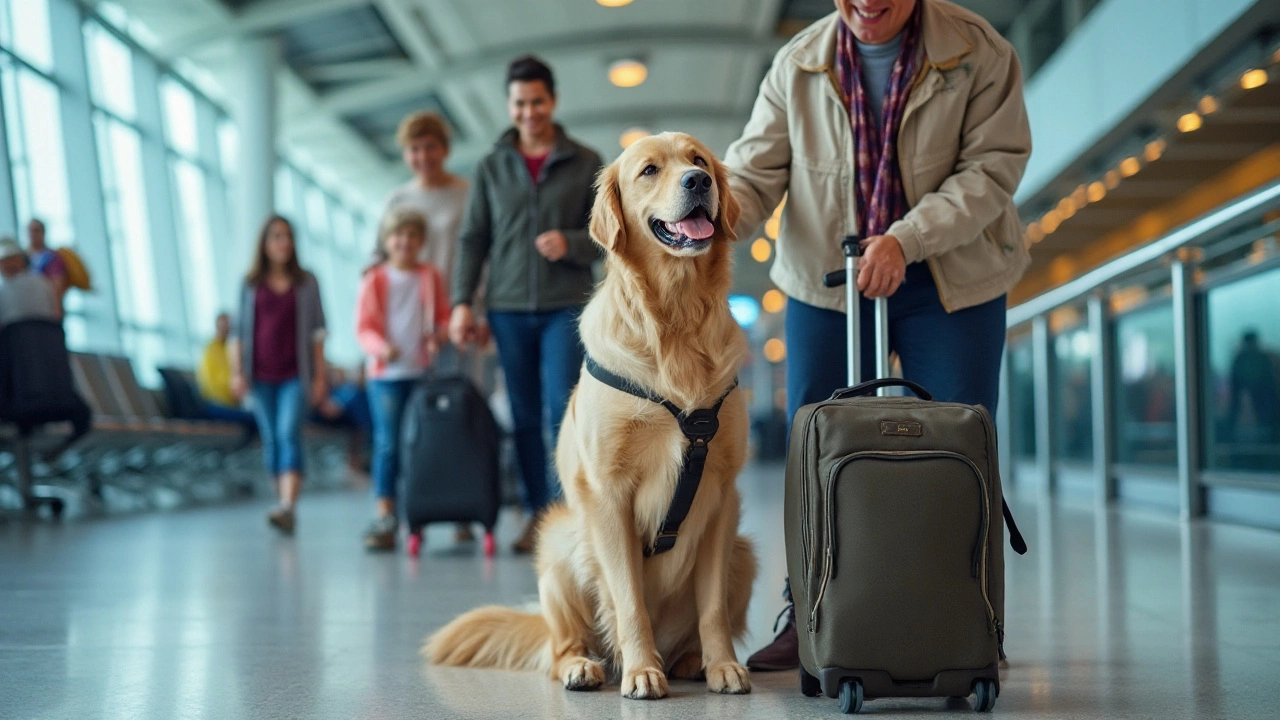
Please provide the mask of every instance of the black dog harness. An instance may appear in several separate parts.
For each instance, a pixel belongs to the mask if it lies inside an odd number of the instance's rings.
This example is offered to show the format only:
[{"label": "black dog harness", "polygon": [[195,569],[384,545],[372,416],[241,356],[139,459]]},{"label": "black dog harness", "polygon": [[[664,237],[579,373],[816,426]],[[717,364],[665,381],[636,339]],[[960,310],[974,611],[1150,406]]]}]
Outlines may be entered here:
[{"label": "black dog harness", "polygon": [[681,431],[690,443],[685,453],[677,485],[668,511],[651,546],[644,549],[644,556],[649,557],[670,551],[675,545],[679,528],[692,506],[702,477],[708,452],[708,444],[718,431],[718,413],[723,402],[739,383],[736,377],[731,385],[710,409],[700,409],[687,412],[670,401],[650,392],[634,383],[607,370],[587,356],[585,360],[586,369],[597,380],[615,389],[663,406],[675,417]]}]

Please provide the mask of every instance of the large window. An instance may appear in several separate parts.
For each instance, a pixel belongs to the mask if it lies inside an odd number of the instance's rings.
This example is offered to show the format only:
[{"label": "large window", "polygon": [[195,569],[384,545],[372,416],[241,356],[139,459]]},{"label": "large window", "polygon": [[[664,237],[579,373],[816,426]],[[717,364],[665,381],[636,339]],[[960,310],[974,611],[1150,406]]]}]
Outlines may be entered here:
[{"label": "large window", "polygon": [[1019,458],[1034,459],[1036,454],[1036,443],[1034,358],[1032,342],[1029,334],[1017,339],[1010,339],[1007,356],[1009,384],[1011,397],[1005,401],[1011,403],[1010,408],[1011,427],[1013,435],[1013,455]]},{"label": "large window", "polygon": [[1173,314],[1171,302],[1161,301],[1118,317],[1115,322],[1116,351],[1115,374],[1116,460],[1121,463],[1146,465],[1174,466],[1176,462],[1175,391],[1175,356]]},{"label": "large window", "polygon": [[1209,469],[1280,472],[1280,313],[1280,269],[1273,269],[1208,291],[1205,298],[1206,355],[1204,387],[1207,395],[1204,411],[1206,440],[1205,464]]},{"label": "large window", "polygon": [[3,95],[7,140],[15,204],[19,229],[25,232],[25,225],[33,218],[41,218],[46,224],[48,243],[55,247],[74,244],[74,240],[62,129],[59,90],[51,80],[4,56],[0,61],[0,85]]},{"label": "large window", "polygon": [[31,65],[46,71],[51,70],[53,62],[48,0],[0,0],[0,44]]}]

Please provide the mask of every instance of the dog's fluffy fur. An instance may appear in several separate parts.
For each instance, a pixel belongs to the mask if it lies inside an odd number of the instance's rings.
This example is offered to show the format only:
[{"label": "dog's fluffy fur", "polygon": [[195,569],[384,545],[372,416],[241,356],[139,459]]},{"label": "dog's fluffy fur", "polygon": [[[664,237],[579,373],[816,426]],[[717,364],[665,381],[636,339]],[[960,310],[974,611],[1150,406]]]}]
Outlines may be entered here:
[{"label": "dog's fluffy fur", "polygon": [[[646,560],[641,553],[654,537],[671,502],[687,442],[671,414],[660,405],[617,391],[583,372],[562,424],[556,455],[565,501],[547,510],[540,527],[537,555],[541,614],[532,614],[499,607],[473,609],[429,638],[423,653],[434,664],[544,671],[571,689],[593,689],[605,683],[606,668],[620,677],[623,696],[653,699],[667,695],[667,677],[705,678],[709,690],[722,693],[750,692],[749,672],[737,662],[732,640],[743,633],[756,564],[750,541],[737,534],[740,501],[735,482],[745,457],[749,421],[741,392],[735,389],[724,401],[698,493],[673,550]],[[590,227],[593,239],[607,250],[606,276],[582,314],[580,329],[585,348],[602,366],[657,393],[688,410],[711,407],[731,384],[747,349],[744,337],[728,310],[733,230],[739,212],[728,186],[726,170],[703,145],[688,135],[667,133],[636,142],[600,174]],[[675,223],[693,206],[681,178],[699,167],[710,173],[714,186],[701,200],[715,228],[710,240],[677,246],[660,241],[652,221]]]}]

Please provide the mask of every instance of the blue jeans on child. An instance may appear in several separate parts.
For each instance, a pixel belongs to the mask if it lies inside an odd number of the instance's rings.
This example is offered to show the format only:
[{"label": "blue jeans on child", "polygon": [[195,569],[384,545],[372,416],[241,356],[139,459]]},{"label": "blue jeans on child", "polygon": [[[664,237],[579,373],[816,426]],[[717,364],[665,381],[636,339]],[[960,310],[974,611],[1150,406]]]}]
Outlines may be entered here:
[{"label": "blue jeans on child", "polygon": [[505,378],[511,405],[517,458],[525,490],[525,505],[532,513],[540,511],[559,495],[559,484],[554,473],[548,475],[548,456],[544,431],[548,425],[553,448],[571,394],[580,375],[584,353],[578,337],[577,323],[581,308],[575,307],[547,312],[489,312],[489,322]]},{"label": "blue jeans on child", "polygon": [[305,409],[300,380],[294,379],[278,383],[255,381],[252,385],[253,410],[262,442],[267,472],[273,477],[289,471],[301,472],[303,468],[301,445],[301,421]]},{"label": "blue jeans on child", "polygon": [[375,498],[393,500],[397,498],[400,446],[400,431],[405,407],[410,394],[419,382],[417,378],[390,380],[371,380],[367,382],[369,408],[373,427],[373,448],[371,471]]},{"label": "blue jeans on child", "polygon": [[[921,385],[938,400],[983,405],[994,416],[998,398],[1000,365],[1005,336],[1006,296],[949,314],[942,306],[934,280],[926,262],[908,265],[903,284],[889,300],[889,351],[898,353],[904,377]],[[785,321],[788,423],[800,406],[824,400],[847,383],[846,315],[788,299]],[[875,374],[874,301],[863,298],[860,303],[862,379],[871,380]]]}]

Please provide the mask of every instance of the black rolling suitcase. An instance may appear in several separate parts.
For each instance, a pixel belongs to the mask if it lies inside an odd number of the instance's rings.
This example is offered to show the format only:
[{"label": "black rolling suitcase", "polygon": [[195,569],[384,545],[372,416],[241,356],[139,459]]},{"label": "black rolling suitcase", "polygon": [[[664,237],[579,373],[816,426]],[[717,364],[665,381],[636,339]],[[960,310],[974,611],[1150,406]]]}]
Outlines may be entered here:
[{"label": "black rolling suitcase", "polygon": [[470,379],[461,375],[425,378],[413,391],[406,405],[401,430],[400,494],[403,517],[409,532],[407,548],[409,554],[416,557],[420,553],[423,526],[435,522],[476,522],[485,526],[484,549],[486,556],[493,556],[496,547],[493,533],[501,501],[499,463],[501,434],[485,399]]},{"label": "black rolling suitcase", "polygon": [[[1004,607],[1003,530],[1007,519],[1012,547],[1021,554],[1026,550],[1001,493],[994,427],[985,408],[933,400],[923,387],[888,377],[887,302],[876,301],[877,380],[858,383],[858,296],[853,284],[860,250],[855,237],[845,240],[846,270],[827,276],[827,286],[847,285],[849,386],[825,401],[800,408],[793,422],[786,470],[784,511],[788,570],[799,632],[801,690],[805,695],[838,697],[843,713],[859,712],[864,699],[888,697],[949,697],[975,695],[975,710],[991,711],[999,691],[999,658],[1002,654]],[[884,397],[884,388],[908,386],[917,397]]]}]

